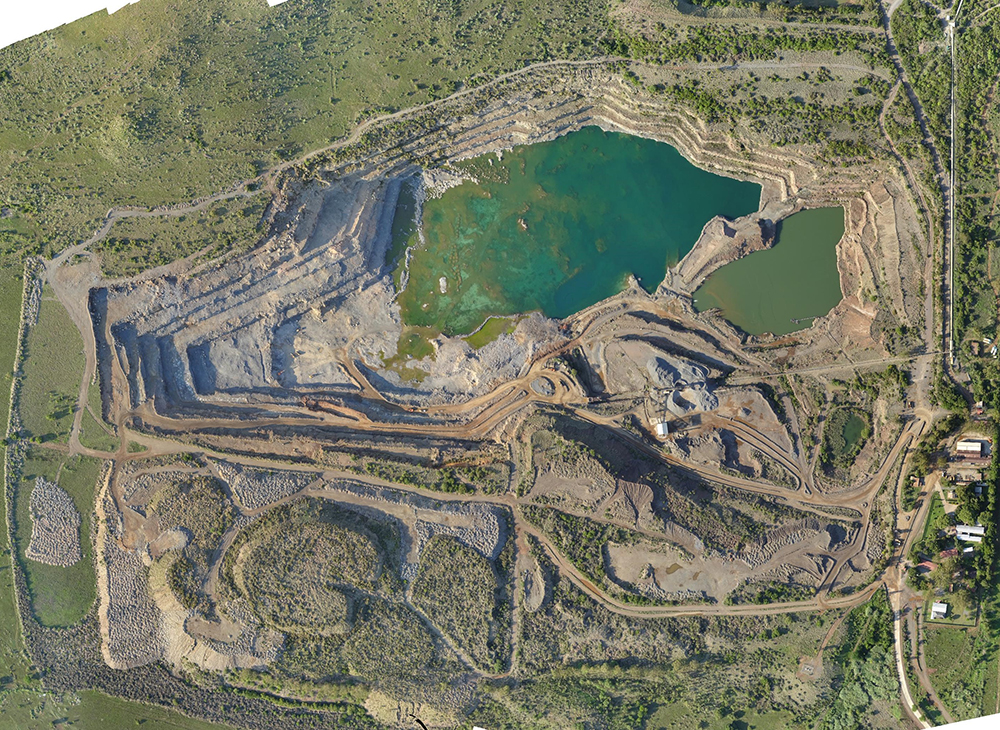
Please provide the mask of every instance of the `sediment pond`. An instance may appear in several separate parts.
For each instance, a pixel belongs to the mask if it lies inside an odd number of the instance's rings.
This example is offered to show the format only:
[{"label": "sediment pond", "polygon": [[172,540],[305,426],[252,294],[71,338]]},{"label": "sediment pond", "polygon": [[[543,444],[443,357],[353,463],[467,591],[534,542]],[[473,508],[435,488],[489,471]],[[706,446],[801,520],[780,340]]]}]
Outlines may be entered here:
[{"label": "sediment pond", "polygon": [[[405,324],[432,327],[451,335],[470,333],[489,316],[539,311],[548,316],[562,318],[621,291],[630,273],[650,292],[662,281],[666,271],[692,248],[706,222],[717,214],[733,218],[751,213],[759,207],[760,185],[718,176],[695,167],[668,144],[588,127],[548,142],[518,147],[499,156],[491,154],[462,164],[478,181],[467,181],[424,203],[421,224],[425,242],[410,257],[408,286],[398,299]],[[410,232],[409,243],[417,243],[417,232]]]},{"label": "sediment pond", "polygon": [[836,253],[836,247],[845,231],[844,210],[841,206],[799,211],[777,225],[775,245],[769,249],[753,253],[723,266],[711,274],[694,294],[694,306],[699,312],[719,307],[725,318],[748,334],[757,335],[768,332],[779,336],[810,326],[815,318],[828,314],[842,299]]},{"label": "sediment pond", "polygon": [[863,417],[853,411],[844,423],[842,430],[842,435],[845,445],[845,452],[851,453],[862,439],[868,426],[867,422]]}]

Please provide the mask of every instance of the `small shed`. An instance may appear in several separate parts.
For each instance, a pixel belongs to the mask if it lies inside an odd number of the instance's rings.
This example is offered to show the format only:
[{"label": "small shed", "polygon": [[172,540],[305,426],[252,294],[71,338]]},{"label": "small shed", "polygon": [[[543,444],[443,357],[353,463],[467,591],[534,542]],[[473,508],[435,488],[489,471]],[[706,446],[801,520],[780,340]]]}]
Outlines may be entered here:
[{"label": "small shed", "polygon": [[935,602],[932,604],[931,619],[934,620],[942,619],[946,617],[949,609],[949,605],[945,603]]}]

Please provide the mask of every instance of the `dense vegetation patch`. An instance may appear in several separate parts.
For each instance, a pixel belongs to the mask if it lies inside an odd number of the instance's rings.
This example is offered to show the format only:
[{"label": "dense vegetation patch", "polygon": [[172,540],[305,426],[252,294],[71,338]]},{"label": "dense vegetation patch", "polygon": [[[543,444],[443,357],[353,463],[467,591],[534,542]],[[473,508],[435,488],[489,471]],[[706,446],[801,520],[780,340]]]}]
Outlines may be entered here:
[{"label": "dense vegetation patch", "polygon": [[[847,619],[847,635],[836,659],[838,665],[843,668],[843,676],[833,705],[823,724],[825,730],[844,730],[861,726],[878,726],[897,727],[901,717],[899,708],[895,707],[900,695],[900,690],[893,651],[892,610],[885,592],[880,590],[866,603],[852,610]],[[883,717],[887,703],[894,708],[891,718]]]},{"label": "dense vegetation patch", "polygon": [[236,510],[229,501],[220,482],[213,477],[197,475],[172,482],[155,494],[149,504],[149,509],[157,518],[161,530],[182,528],[190,537],[183,553],[198,570],[207,571],[213,553],[224,533],[228,530],[236,516]]},{"label": "dense vegetation patch", "polygon": [[850,467],[856,457],[871,435],[871,423],[862,411],[850,408],[838,408],[829,415],[823,429],[823,439],[819,460],[827,467],[846,469]]},{"label": "dense vegetation patch", "polygon": [[432,538],[422,550],[418,573],[413,585],[413,603],[430,618],[479,666],[497,672],[502,671],[506,658],[497,652],[497,647],[506,649],[507,640],[506,631],[509,627],[499,626],[494,620],[500,586],[497,576],[489,560],[451,536],[439,535]]},{"label": "dense vegetation patch", "polygon": [[924,108],[931,129],[943,153],[950,136],[950,110],[951,60],[944,33],[944,21],[937,17],[937,10],[919,0],[904,0],[903,4],[893,13],[891,25],[897,48],[910,80]]},{"label": "dense vegetation patch", "polygon": [[[958,47],[960,61],[957,65],[956,171],[959,195],[955,201],[956,231],[954,316],[956,353],[971,377],[971,389],[975,400],[980,400],[995,413],[1000,412],[1000,362],[990,356],[986,339],[996,342],[998,320],[997,297],[1000,292],[1000,220],[996,207],[1000,125],[996,80],[1000,74],[1000,56],[995,52],[1000,45],[1000,14],[994,11],[977,18],[985,8],[974,5],[963,8],[964,24],[975,18],[975,24],[959,28]],[[972,344],[978,340],[979,356],[973,355]]]},{"label": "dense vegetation patch", "polygon": [[317,633],[321,635],[346,632],[350,603],[343,587],[373,588],[381,569],[381,558],[377,547],[369,537],[357,531],[324,521],[317,520],[293,525],[286,531],[270,533],[247,545],[237,566],[237,579],[260,617],[270,626],[283,631]]},{"label": "dense vegetation patch", "polygon": [[143,271],[201,251],[207,259],[229,252],[247,250],[255,244],[263,229],[262,216],[266,202],[259,196],[249,201],[243,199],[227,200],[213,205],[206,209],[179,216],[141,217],[124,218],[115,223],[108,236],[94,247],[94,251],[101,254],[101,266],[104,276],[112,278],[133,276]]}]

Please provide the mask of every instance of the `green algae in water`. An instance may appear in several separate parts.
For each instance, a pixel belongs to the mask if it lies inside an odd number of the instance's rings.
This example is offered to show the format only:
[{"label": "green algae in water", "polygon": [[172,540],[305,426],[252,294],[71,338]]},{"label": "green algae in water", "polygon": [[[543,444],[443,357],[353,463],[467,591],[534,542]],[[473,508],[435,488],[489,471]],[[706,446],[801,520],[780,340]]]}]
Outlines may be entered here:
[{"label": "green algae in water", "polygon": [[433,327],[449,335],[470,333],[489,316],[539,311],[561,319],[619,292],[632,273],[649,292],[659,285],[667,270],[691,249],[706,222],[717,214],[735,218],[758,210],[761,186],[708,173],[687,162],[671,145],[588,127],[549,142],[515,148],[498,161],[494,155],[473,161],[480,183],[468,181],[424,203],[422,224],[426,245],[412,253],[407,289],[398,297],[405,324]]},{"label": "green algae in water", "polygon": [[850,453],[858,444],[861,441],[868,426],[867,422],[863,417],[853,411],[842,427],[842,434],[845,445],[844,453]]},{"label": "green algae in water", "polygon": [[758,335],[766,332],[782,335],[810,326],[814,318],[825,315],[842,300],[835,248],[844,233],[844,211],[841,207],[802,210],[777,224],[776,243],[772,248],[754,253],[725,265],[712,273],[693,295],[697,312],[719,307],[727,320],[749,334]]}]

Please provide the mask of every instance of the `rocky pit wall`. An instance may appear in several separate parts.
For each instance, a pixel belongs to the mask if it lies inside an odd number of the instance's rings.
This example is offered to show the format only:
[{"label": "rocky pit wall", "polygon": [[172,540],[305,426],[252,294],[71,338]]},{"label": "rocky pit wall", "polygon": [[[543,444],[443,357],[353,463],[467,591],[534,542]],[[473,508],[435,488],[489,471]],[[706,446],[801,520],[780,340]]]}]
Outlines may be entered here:
[{"label": "rocky pit wall", "polygon": [[875,347],[868,334],[875,310],[865,299],[866,287],[892,298],[892,308],[909,325],[920,319],[920,303],[907,295],[917,263],[898,261],[913,253],[898,241],[899,218],[914,219],[894,181],[879,182],[879,172],[870,166],[830,172],[793,151],[759,148],[749,154],[732,138],[716,135],[685,111],[644,96],[605,71],[592,68],[545,77],[549,91],[527,92],[477,108],[463,100],[436,112],[443,118],[456,114],[451,123],[353,163],[318,172],[324,183],[308,183],[293,177],[283,179],[272,237],[252,252],[191,275],[144,277],[109,292],[107,311],[113,356],[124,378],[131,408],[151,400],[159,411],[201,403],[293,403],[302,392],[350,395],[358,388],[341,363],[355,357],[386,397],[413,404],[455,402],[479,395],[524,372],[532,357],[559,337],[556,323],[536,315],[522,320],[514,331],[475,351],[459,338],[435,339],[436,357],[406,366],[427,372],[422,382],[404,381],[382,362],[395,354],[402,328],[391,275],[384,264],[400,182],[423,171],[412,160],[455,161],[554,138],[589,125],[668,142],[700,168],[763,184],[760,212],[736,221],[710,220],[693,250],[666,277],[655,298],[681,300],[687,315],[741,338],[718,317],[694,314],[688,294],[716,267],[772,243],[773,222],[803,207],[836,204],[848,206],[847,231],[837,251],[845,300],[805,336],[822,341],[814,350],[838,349],[848,340]]}]

